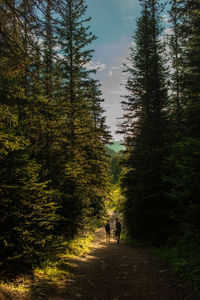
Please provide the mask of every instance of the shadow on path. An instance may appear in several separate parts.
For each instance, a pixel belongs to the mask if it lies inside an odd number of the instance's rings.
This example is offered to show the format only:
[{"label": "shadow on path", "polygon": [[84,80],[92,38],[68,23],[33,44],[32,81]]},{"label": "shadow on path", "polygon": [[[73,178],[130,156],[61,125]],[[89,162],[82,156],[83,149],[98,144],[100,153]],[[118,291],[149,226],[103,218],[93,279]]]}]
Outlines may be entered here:
[{"label": "shadow on path", "polygon": [[[38,286],[39,294],[33,291],[37,291],[35,286],[33,290],[32,297],[34,299],[62,300],[60,299],[73,300],[81,299],[86,300],[127,300],[125,299],[135,300],[200,300],[193,292],[189,286],[169,271],[164,264],[157,259],[149,250],[141,247],[134,247],[122,242],[118,245],[113,238],[110,243],[106,243],[104,230],[103,228],[98,230],[92,243],[90,253],[64,263],[59,268],[70,268],[71,276],[65,281],[58,286],[54,286],[49,283],[49,294],[41,294],[41,290]],[[40,283],[44,285],[46,282]]]}]

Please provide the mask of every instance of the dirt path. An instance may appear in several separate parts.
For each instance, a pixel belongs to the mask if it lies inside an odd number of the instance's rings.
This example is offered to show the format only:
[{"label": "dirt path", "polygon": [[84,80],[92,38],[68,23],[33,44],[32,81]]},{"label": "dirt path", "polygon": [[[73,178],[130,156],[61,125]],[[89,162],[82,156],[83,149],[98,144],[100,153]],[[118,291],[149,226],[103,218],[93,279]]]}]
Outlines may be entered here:
[{"label": "dirt path", "polygon": [[113,237],[109,245],[105,241],[104,228],[97,231],[93,242],[91,246],[91,252],[88,254],[72,261],[71,262],[71,276],[68,281],[66,286],[58,290],[47,299],[50,300],[62,300],[60,299],[73,300],[79,299],[86,300],[127,300],[125,299],[138,300],[199,300],[200,298],[195,295],[185,282],[179,279],[168,270],[164,264],[160,262],[157,258],[146,249],[139,247],[130,246],[124,242],[117,244]]},{"label": "dirt path", "polygon": [[40,280],[37,282],[33,282],[30,293],[25,295],[19,294],[8,295],[2,298],[0,293],[0,300],[80,300],[159,300],[200,300],[194,293],[189,285],[170,272],[168,268],[147,249],[140,247],[129,245],[122,241],[118,245],[112,236],[111,243],[105,243],[105,236],[104,227],[96,231],[95,237],[91,245],[90,253],[83,255],[79,258],[63,261],[63,269],[70,267],[70,276],[56,283],[49,280]]}]

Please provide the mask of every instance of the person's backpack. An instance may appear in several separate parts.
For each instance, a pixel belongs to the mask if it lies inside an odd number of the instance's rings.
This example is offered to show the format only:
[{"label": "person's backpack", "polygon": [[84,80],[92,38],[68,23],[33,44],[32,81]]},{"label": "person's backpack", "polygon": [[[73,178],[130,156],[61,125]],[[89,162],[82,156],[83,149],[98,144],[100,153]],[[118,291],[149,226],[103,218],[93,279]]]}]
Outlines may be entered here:
[{"label": "person's backpack", "polygon": [[106,223],[105,227],[106,231],[110,231],[110,224],[108,223]]},{"label": "person's backpack", "polygon": [[121,224],[122,223],[118,222],[116,224],[116,229],[119,231],[121,231]]}]

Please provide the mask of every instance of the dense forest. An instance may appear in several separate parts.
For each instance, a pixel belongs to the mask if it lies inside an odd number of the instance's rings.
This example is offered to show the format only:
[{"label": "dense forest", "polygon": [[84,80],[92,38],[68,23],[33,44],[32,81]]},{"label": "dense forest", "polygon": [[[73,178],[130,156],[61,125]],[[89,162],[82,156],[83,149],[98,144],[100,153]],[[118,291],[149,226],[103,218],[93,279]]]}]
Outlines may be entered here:
[{"label": "dense forest", "polygon": [[90,30],[90,18],[85,17],[87,9],[84,0],[0,0],[0,266],[10,263],[14,265],[18,260],[31,266],[41,264],[51,256],[62,250],[67,241],[73,240],[78,234],[89,231],[106,213],[106,203],[113,185],[117,186],[119,180],[123,197],[117,189],[115,203],[122,197],[125,226],[129,237],[157,248],[158,254],[163,256],[174,265],[175,269],[185,274],[197,284],[200,284],[200,172],[200,33],[200,0],[172,0],[168,4],[168,36],[164,32],[166,25],[163,21],[163,16],[167,12],[162,0],[140,0],[141,10],[128,63],[123,67],[128,76],[126,85],[127,95],[123,97],[122,106],[125,113],[118,131],[124,135],[124,153],[116,154],[107,148],[111,138],[105,119],[101,86],[93,75],[94,71],[89,68],[92,57],[91,44],[96,38]]},{"label": "dense forest", "polygon": [[109,143],[110,135],[106,125],[99,82],[94,79],[88,66],[92,56],[91,43],[96,37],[90,32],[88,23],[91,19],[84,16],[87,8],[83,0],[64,0],[60,1],[42,0],[38,1],[30,0],[14,0],[10,1],[2,0],[0,4],[0,180],[0,251],[1,263],[10,262],[14,259],[33,264],[42,262],[56,251],[67,240],[73,239],[77,233],[90,229],[105,212],[105,201],[110,189],[110,173],[108,157],[105,148],[105,144]]},{"label": "dense forest", "polygon": [[137,21],[137,28],[133,38],[134,42],[128,62],[124,68],[129,75],[126,86],[128,92],[122,102],[125,113],[119,131],[125,134],[125,141],[126,149],[123,161],[123,173],[121,179],[122,190],[126,198],[124,209],[127,229],[130,237],[160,248],[162,254],[174,265],[175,269],[189,275],[198,286],[200,278],[200,271],[199,267],[200,259],[199,253],[200,247],[200,175],[199,171],[200,161],[200,56],[200,2],[195,0],[170,0],[169,18],[167,28],[168,36],[164,34],[165,25],[163,19],[165,12],[161,1],[153,0],[141,0],[141,14]]},{"label": "dense forest", "polygon": [[106,146],[106,153],[109,157],[110,155],[110,168],[111,182],[114,187],[114,188],[118,186],[119,186],[119,180],[122,169],[121,165],[121,161],[123,154],[123,152],[121,151],[125,150],[124,146],[122,145],[122,141],[115,141]]}]

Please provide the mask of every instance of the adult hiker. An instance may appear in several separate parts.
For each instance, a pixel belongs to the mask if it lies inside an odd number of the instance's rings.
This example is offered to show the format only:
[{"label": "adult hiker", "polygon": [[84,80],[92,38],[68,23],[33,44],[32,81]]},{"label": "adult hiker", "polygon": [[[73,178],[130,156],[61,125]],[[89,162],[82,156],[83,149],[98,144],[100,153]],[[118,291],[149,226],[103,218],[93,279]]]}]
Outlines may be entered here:
[{"label": "adult hiker", "polygon": [[115,234],[116,238],[118,244],[120,240],[121,227],[121,223],[117,217],[116,219],[115,232]]},{"label": "adult hiker", "polygon": [[106,241],[109,242],[110,242],[110,223],[108,218],[106,225],[105,223],[106,238]]}]

